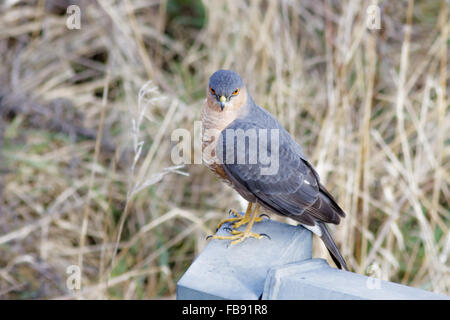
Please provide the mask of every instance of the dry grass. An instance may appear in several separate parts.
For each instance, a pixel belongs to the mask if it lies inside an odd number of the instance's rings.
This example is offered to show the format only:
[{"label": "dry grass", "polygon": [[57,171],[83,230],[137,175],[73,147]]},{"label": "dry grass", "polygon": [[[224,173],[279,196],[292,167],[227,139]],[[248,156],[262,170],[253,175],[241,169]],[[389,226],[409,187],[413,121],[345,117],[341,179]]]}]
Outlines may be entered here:
[{"label": "dry grass", "polygon": [[[170,159],[172,130],[179,128],[193,129],[194,120],[198,120],[208,76],[218,68],[233,68],[244,77],[256,102],[274,113],[304,147],[324,183],[349,215],[333,232],[350,266],[355,272],[366,273],[378,264],[382,278],[442,293],[450,294],[450,207],[450,153],[448,79],[449,10],[446,1],[380,1],[382,30],[367,30],[365,11],[371,1],[257,1],[204,0],[204,12],[200,1],[155,1],[133,0],[78,1],[82,11],[82,30],[67,30],[64,1],[8,1],[0,5],[0,218],[0,298],[174,298],[176,282],[206,243],[205,238],[230,207],[241,208],[242,204],[236,193],[222,184],[201,165],[174,166]],[[66,267],[73,264],[83,266],[82,290],[74,293],[66,289]],[[320,242],[315,242],[315,256],[327,256]]]}]

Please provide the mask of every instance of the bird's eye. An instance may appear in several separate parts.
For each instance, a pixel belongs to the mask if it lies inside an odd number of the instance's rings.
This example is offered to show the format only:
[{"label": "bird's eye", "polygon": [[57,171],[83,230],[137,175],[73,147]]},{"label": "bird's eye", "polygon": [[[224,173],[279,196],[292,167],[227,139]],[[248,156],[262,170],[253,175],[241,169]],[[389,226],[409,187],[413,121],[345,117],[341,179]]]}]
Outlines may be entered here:
[{"label": "bird's eye", "polygon": [[233,93],[233,95],[237,95],[239,92],[239,88],[237,88]]},{"label": "bird's eye", "polygon": [[215,95],[215,91],[211,86],[210,88],[210,92],[214,95]]}]

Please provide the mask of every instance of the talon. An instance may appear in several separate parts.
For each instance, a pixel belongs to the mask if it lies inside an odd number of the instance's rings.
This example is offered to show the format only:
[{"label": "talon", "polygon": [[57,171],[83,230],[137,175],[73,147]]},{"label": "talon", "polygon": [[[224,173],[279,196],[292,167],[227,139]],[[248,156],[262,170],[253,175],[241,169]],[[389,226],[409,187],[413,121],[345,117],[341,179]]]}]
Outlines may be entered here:
[{"label": "talon", "polygon": [[271,239],[272,238],[268,235],[264,233],[262,233],[258,235],[265,237],[267,237],[270,241]]},{"label": "talon", "polygon": [[259,218],[266,217],[268,220],[272,219],[266,214],[262,214],[258,216]]},{"label": "talon", "polygon": [[[233,229],[239,228],[239,227],[247,224],[250,222],[251,210],[251,203],[249,203],[245,214],[240,214],[237,210],[231,209],[228,211],[230,216],[234,216],[233,217],[226,219],[222,220],[219,224],[216,229],[216,233],[225,223],[231,223],[230,228]],[[262,218],[258,217],[255,216],[255,218],[254,222],[258,222],[262,221]]]},{"label": "talon", "polygon": [[[267,215],[263,214],[258,217],[260,207],[258,203],[253,213],[252,210],[252,203],[249,203],[245,215],[243,215],[236,211],[237,210],[230,209],[229,213],[235,215],[235,217],[223,220],[216,229],[219,229],[225,223],[232,223],[232,225],[222,228],[227,231],[232,235],[227,236],[223,236],[219,235],[208,236],[207,239],[230,240],[232,241],[228,244],[227,243],[227,248],[231,246],[239,243],[243,241],[247,238],[253,238],[260,239],[264,236],[271,239],[267,234],[258,234],[251,231],[254,223],[262,221],[262,216],[265,216],[270,219]],[[235,229],[243,225],[248,225],[244,231],[239,231]]]},{"label": "talon", "polygon": [[[232,226],[233,229],[239,228],[240,226],[248,224],[250,221],[251,220],[249,216],[246,216],[239,218],[238,221],[234,222]],[[259,222],[263,221],[263,219],[259,217],[254,217],[254,222]]]},{"label": "talon", "polygon": [[212,235],[208,235],[206,238],[207,241],[209,239],[214,236]]}]

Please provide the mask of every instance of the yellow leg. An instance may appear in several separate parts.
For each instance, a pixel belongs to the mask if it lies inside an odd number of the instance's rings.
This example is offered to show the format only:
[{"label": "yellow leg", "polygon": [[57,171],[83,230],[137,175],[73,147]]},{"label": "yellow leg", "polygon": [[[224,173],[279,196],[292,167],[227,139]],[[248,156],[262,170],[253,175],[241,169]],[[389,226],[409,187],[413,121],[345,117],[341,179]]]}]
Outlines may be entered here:
[{"label": "yellow leg", "polygon": [[[222,225],[226,223],[233,222],[233,223],[230,227],[232,228],[230,229],[235,229],[249,222],[252,210],[252,204],[253,203],[249,202],[245,215],[243,215],[239,214],[236,210],[231,209],[230,211],[232,212],[235,217],[222,220],[217,227],[216,230],[219,230]],[[263,220],[261,219],[263,218],[257,217],[255,222],[259,222]]]},{"label": "yellow leg", "polygon": [[214,239],[225,240],[234,240],[229,244],[232,245],[242,242],[245,239],[251,237],[255,238],[260,239],[264,236],[268,236],[264,234],[259,234],[252,232],[251,231],[253,225],[257,220],[262,218],[256,216],[259,214],[260,205],[256,204],[254,212],[250,215],[248,224],[245,230],[244,231],[232,230],[229,232],[233,235],[229,236],[216,236],[218,235],[209,236],[208,238]]},{"label": "yellow leg", "polygon": [[[243,225],[244,225],[250,222],[251,220],[251,207],[252,203],[249,203],[249,207],[247,209],[245,216],[241,219],[233,224],[231,227],[232,229],[236,229]],[[257,213],[252,216],[254,220],[253,223],[260,222],[264,220],[260,217],[256,217]],[[256,209],[254,210],[259,212],[259,206],[258,204]]]}]

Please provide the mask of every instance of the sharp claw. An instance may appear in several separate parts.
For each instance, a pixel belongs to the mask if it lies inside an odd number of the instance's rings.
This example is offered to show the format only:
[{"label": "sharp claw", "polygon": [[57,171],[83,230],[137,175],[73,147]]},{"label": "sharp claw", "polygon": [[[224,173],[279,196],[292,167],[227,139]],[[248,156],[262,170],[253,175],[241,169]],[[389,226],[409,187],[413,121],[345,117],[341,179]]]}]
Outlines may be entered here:
[{"label": "sharp claw", "polygon": [[230,214],[228,215],[231,215],[235,217],[239,217],[240,215],[239,211],[232,209],[230,209],[228,213]]},{"label": "sharp claw", "polygon": [[261,233],[260,236],[264,236],[268,238],[270,241],[271,239],[272,238],[268,235],[264,233]]},{"label": "sharp claw", "polygon": [[271,218],[266,214],[260,214],[259,217],[265,217],[270,220]]},{"label": "sharp claw", "polygon": [[206,238],[206,240],[210,239],[213,235],[208,235]]}]

